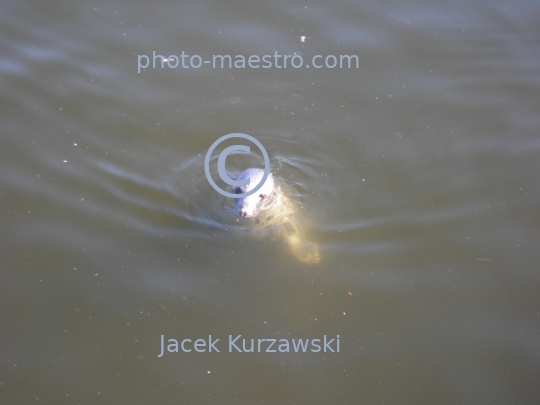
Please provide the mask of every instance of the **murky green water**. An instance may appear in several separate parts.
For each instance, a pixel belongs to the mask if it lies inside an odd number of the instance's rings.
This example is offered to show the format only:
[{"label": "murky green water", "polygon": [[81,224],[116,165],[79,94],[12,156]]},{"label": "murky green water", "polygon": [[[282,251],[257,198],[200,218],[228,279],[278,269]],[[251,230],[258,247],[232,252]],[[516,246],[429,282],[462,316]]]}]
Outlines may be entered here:
[{"label": "murky green water", "polygon": [[[540,191],[540,8],[536,2],[325,2],[129,2],[5,1],[0,8],[0,90],[1,94],[0,233],[0,404],[98,404],[531,404],[540,397],[540,273],[539,269]],[[204,173],[204,155],[215,139],[232,132],[248,133],[265,145],[275,175],[301,207],[297,218],[305,238],[319,245],[321,260],[317,265],[299,262],[276,232],[255,239],[250,221],[236,221],[228,201],[209,186]],[[215,68],[203,63],[200,68],[138,68],[139,55],[181,55],[182,51],[212,61],[212,55],[301,55],[306,65],[317,55],[358,55],[359,68]],[[229,335],[243,339],[273,339],[290,342],[290,351],[265,352],[241,353],[228,345]],[[340,338],[339,352],[294,352],[293,341]],[[256,156],[234,155],[226,162],[231,172],[262,163]],[[187,343],[193,351],[161,354],[161,336]],[[195,352],[193,342],[211,336],[220,352]]]}]

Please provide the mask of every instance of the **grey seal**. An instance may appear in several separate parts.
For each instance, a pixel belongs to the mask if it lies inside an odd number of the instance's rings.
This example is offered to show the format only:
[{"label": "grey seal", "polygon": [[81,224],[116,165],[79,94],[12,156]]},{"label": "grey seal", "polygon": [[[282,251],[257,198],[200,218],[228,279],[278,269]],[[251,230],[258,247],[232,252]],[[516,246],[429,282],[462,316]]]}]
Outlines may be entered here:
[{"label": "grey seal", "polygon": [[[237,217],[253,220],[257,227],[272,231],[272,235],[283,238],[289,247],[292,254],[300,261],[305,263],[314,264],[320,261],[319,249],[316,244],[305,239],[305,224],[300,220],[299,207],[283,191],[272,174],[270,174],[261,188],[255,193],[246,197],[235,198],[234,212]],[[239,174],[236,180],[250,180],[248,184],[232,188],[232,194],[242,194],[247,192],[258,186],[264,175],[264,170],[257,168],[249,168]]]}]

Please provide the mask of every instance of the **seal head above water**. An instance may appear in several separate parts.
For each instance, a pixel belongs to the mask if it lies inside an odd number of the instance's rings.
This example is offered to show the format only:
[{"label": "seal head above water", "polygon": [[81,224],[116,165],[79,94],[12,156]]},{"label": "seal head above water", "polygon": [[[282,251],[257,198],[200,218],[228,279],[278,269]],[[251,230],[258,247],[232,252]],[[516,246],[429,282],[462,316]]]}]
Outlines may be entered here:
[{"label": "seal head above water", "polygon": [[[240,217],[251,218],[258,216],[260,212],[269,208],[273,203],[275,199],[275,183],[271,173],[267,178],[264,184],[257,192],[246,197],[235,199],[235,214]],[[238,187],[233,187],[233,193],[238,194],[242,194],[250,191],[258,185],[264,176],[264,172],[262,169],[254,168],[249,168],[238,175],[237,180],[242,180],[251,179],[248,184]]]}]

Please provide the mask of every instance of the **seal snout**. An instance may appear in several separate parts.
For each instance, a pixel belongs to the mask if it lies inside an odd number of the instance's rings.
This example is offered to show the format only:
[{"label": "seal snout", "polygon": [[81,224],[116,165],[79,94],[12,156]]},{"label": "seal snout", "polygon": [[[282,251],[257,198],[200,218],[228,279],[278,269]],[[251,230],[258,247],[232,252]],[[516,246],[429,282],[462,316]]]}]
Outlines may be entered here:
[{"label": "seal snout", "polygon": [[244,218],[250,218],[254,216],[253,209],[249,207],[243,207],[239,209],[239,216],[243,217]]}]

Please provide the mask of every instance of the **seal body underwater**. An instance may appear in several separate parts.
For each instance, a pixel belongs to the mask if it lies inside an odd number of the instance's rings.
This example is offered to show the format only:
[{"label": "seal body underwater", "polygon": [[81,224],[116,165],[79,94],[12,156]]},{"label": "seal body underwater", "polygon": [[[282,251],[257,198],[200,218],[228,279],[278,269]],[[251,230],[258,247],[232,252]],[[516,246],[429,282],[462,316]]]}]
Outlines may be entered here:
[{"label": "seal body underwater", "polygon": [[[272,175],[270,174],[261,188],[255,193],[248,196],[235,199],[234,213],[237,217],[253,219],[259,229],[270,230],[270,234],[284,239],[293,255],[301,262],[315,264],[320,261],[320,256],[318,246],[304,238],[304,231],[305,227],[299,219],[298,207],[284,192]],[[236,194],[242,194],[248,192],[257,186],[264,176],[264,170],[257,168],[249,168],[239,174],[236,180],[245,180],[249,178],[249,183],[239,187],[234,186],[232,192]]]}]

